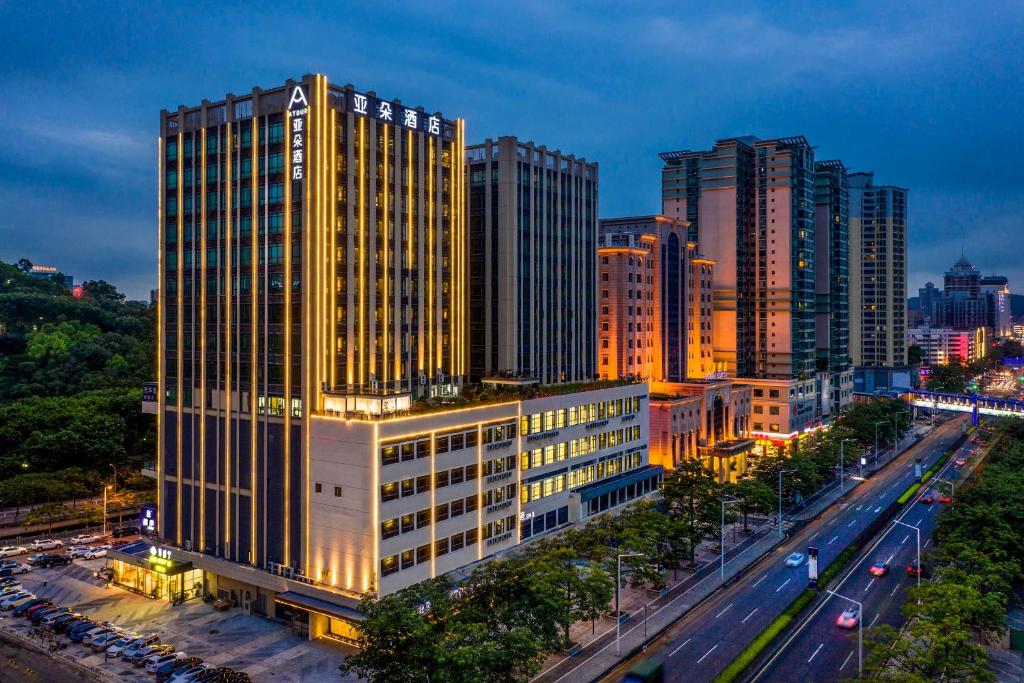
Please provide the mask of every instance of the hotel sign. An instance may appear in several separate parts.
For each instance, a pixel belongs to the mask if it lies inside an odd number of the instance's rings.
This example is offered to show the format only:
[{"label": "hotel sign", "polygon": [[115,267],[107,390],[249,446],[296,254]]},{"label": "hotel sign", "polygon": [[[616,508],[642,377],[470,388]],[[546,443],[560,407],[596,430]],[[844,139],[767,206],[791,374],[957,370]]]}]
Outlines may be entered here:
[{"label": "hotel sign", "polygon": [[363,93],[351,91],[348,104],[351,111],[357,115],[375,119],[384,123],[394,124],[413,131],[420,131],[429,135],[440,136],[442,132],[442,120],[439,116],[426,114],[418,110],[405,107],[396,102],[379,99]]},{"label": "hotel sign", "polygon": [[293,87],[288,106],[288,115],[291,122],[290,129],[291,137],[289,142],[292,172],[291,177],[293,183],[301,182],[304,178],[305,148],[305,124],[309,106],[306,92],[301,84]]}]

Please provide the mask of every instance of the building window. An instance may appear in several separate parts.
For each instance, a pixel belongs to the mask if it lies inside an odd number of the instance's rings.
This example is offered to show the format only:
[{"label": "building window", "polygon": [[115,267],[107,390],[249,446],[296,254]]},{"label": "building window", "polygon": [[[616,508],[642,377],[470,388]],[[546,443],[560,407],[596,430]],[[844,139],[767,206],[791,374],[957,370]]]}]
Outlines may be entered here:
[{"label": "building window", "polygon": [[431,559],[431,546],[429,544],[420,546],[416,550],[416,564],[427,562]]},{"label": "building window", "polygon": [[342,487],[340,486],[335,486],[334,489],[334,496],[337,497],[341,497],[342,495]]},{"label": "building window", "polygon": [[321,493],[322,491],[322,485],[320,482],[316,482],[315,485],[315,492],[317,493]]}]

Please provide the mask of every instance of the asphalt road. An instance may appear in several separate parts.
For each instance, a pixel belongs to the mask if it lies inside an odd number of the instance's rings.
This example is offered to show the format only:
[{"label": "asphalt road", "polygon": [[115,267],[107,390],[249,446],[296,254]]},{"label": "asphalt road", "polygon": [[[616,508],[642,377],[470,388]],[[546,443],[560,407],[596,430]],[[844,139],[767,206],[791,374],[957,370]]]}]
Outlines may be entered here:
[{"label": "asphalt road", "polygon": [[[819,571],[823,571],[841,551],[914,481],[913,465],[916,457],[922,457],[926,469],[961,435],[961,424],[968,420],[965,416],[955,418],[936,427],[928,436],[856,488],[841,502],[832,506],[771,553],[750,568],[742,579],[726,588],[686,615],[649,646],[643,657],[665,662],[665,679],[670,682],[710,681],[723,669],[777,616],[808,586],[807,567],[789,568],[784,566],[784,559],[792,552],[805,552],[810,545],[819,547]],[[629,660],[609,675],[608,680],[619,680],[633,662]],[[787,680],[800,680],[787,674]]]},{"label": "asphalt road", "polygon": [[[837,681],[856,677],[858,673],[857,629],[845,630],[836,625],[836,619],[851,603],[838,597],[831,597],[816,610],[785,643],[783,647],[753,680],[764,681]],[[906,573],[906,566],[917,557],[917,532],[903,525],[891,523],[872,547],[833,590],[863,604],[863,629],[882,624],[897,626],[901,623],[901,608],[906,597],[906,589],[917,581]],[[936,484],[923,491],[932,491],[937,502],[929,505],[919,502],[919,496],[893,519],[919,529],[923,557],[927,552],[933,530],[943,505],[937,501],[939,492],[949,493],[949,486]],[[870,565],[879,561],[887,561],[890,566],[889,574],[875,578],[869,572]],[[951,458],[937,476],[947,479],[955,458]],[[960,452],[966,452],[967,445]]]}]

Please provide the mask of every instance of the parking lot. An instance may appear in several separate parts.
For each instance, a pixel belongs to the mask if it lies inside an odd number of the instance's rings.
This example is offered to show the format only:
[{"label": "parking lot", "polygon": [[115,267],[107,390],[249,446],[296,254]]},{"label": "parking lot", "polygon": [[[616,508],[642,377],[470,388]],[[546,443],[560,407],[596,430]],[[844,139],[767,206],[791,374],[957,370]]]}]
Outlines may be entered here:
[{"label": "parking lot", "polygon": [[[161,641],[212,664],[248,673],[254,681],[315,681],[327,679],[341,680],[337,667],[351,650],[333,642],[309,641],[294,634],[288,626],[234,609],[219,613],[198,599],[173,607],[163,600],[154,600],[110,586],[94,574],[106,564],[103,558],[93,559],[76,559],[68,566],[41,568],[14,577],[29,591],[82,614],[141,634],[158,633]],[[119,659],[107,659],[104,654],[71,642],[65,636],[57,636],[68,646],[59,653],[108,678],[112,676],[123,681],[152,681],[153,676]],[[30,621],[2,612],[0,627],[26,637],[33,627]]]}]

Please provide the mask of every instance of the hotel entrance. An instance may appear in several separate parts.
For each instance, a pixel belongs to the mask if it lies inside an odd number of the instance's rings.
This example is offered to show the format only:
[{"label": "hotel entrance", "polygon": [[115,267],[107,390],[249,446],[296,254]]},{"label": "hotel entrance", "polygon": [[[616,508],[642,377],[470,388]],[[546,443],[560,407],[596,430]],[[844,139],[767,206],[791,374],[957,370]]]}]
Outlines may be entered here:
[{"label": "hotel entrance", "polygon": [[153,599],[167,600],[175,604],[203,596],[204,579],[202,570],[194,569],[190,561],[181,562],[174,559],[169,549],[156,547],[146,542],[139,542],[108,552],[108,566],[111,584]]}]

